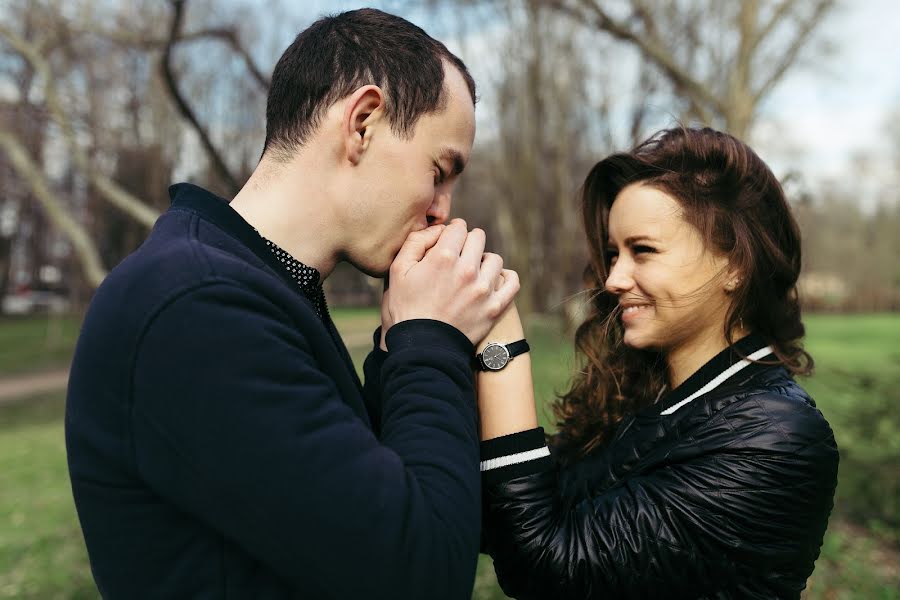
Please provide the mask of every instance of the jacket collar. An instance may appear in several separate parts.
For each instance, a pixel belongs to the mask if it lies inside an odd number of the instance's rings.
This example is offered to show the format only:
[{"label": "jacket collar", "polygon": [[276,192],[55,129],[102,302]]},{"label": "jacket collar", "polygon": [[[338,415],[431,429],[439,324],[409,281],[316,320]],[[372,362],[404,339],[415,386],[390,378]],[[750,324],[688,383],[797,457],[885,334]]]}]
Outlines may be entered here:
[{"label": "jacket collar", "polygon": [[[297,285],[286,267],[269,248],[258,232],[238,213],[230,207],[228,201],[198,186],[188,183],[181,183],[170,186],[171,210],[183,210],[193,212],[216,226],[242,243],[286,282],[290,289],[298,290]],[[362,387],[351,358],[330,316],[326,310],[323,318],[324,324],[341,354],[350,376],[360,392]],[[361,401],[349,402],[354,410],[368,424],[368,415]],[[313,302],[304,294],[298,293],[299,297],[310,305],[311,309],[316,310]]]},{"label": "jacket collar", "polygon": [[[772,349],[761,335],[751,333],[720,352],[706,363],[679,386],[661,398],[651,409],[653,413],[663,415],[672,414],[690,402],[733,379],[740,373],[743,378],[773,366],[772,356]],[[765,362],[754,362],[762,359]]]},{"label": "jacket collar", "polygon": [[171,201],[171,208],[190,211],[196,213],[239,241],[250,250],[294,289],[296,284],[286,267],[273,253],[258,232],[238,213],[230,206],[228,201],[198,186],[188,183],[179,183],[168,187]]}]

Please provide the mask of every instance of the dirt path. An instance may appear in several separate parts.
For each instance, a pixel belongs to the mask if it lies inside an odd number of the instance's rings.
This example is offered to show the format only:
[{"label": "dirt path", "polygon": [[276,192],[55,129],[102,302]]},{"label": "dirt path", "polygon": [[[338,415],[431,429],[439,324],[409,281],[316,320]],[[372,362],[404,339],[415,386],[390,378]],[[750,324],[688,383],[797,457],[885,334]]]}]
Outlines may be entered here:
[{"label": "dirt path", "polygon": [[[43,393],[56,391],[65,389],[68,379],[68,368],[50,371],[0,378],[0,404],[25,397]],[[366,332],[353,332],[344,336],[345,343],[351,350],[362,347],[367,347],[372,344],[371,331]]]},{"label": "dirt path", "polygon": [[65,389],[68,379],[68,368],[11,377],[0,379],[0,404],[9,401],[37,394]]}]

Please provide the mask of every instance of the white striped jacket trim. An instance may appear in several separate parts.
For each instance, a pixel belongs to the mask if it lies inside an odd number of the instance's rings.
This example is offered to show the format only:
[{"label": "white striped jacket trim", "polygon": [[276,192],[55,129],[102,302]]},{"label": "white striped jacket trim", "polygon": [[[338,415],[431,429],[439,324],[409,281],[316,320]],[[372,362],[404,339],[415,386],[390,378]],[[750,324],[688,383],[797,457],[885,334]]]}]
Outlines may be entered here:
[{"label": "white striped jacket trim", "polygon": [[545,445],[544,447],[527,451],[485,460],[480,462],[480,469],[482,472],[492,470],[511,465],[527,462],[548,456],[550,456],[550,449]]},{"label": "white striped jacket trim", "polygon": [[772,346],[767,346],[749,355],[744,359],[734,364],[714,378],[698,390],[673,406],[661,412],[661,415],[671,415],[680,408],[698,397],[711,391],[720,385],[729,378],[755,361],[774,352]]}]

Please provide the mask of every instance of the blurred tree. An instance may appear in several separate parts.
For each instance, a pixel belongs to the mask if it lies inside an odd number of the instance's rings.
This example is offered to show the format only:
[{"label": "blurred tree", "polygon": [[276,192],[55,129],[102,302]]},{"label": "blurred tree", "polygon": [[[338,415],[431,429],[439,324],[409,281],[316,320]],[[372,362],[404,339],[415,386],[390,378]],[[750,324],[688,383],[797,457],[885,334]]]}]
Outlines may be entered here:
[{"label": "blurred tree", "polygon": [[718,0],[628,0],[613,1],[589,0],[544,0],[548,6],[582,24],[603,32],[636,48],[644,60],[654,65],[669,82],[675,95],[686,103],[684,117],[725,130],[741,138],[746,138],[761,102],[796,64],[804,49],[808,47],[812,36],[834,4],[834,0],[743,0],[739,2],[722,2]]},{"label": "blurred tree", "polygon": [[491,174],[487,187],[495,213],[497,229],[508,264],[518,271],[523,285],[518,301],[523,312],[543,312],[559,307],[567,291],[577,287],[582,260],[575,196],[584,162],[586,139],[580,134],[587,129],[587,109],[590,105],[586,84],[588,77],[573,24],[550,18],[541,0],[507,4],[504,13],[511,26],[503,45],[503,76],[494,84],[495,123],[499,131],[494,146],[482,154],[483,165]]},{"label": "blurred tree", "polygon": [[[0,123],[0,153],[40,204],[42,213],[70,241],[90,287],[100,283],[107,267],[113,265],[143,237],[131,227],[118,226],[126,220],[146,230],[165,206],[164,189],[184,142],[177,113],[189,122],[213,171],[216,191],[228,195],[245,179],[254,156],[246,150],[254,142],[246,133],[248,127],[259,130],[259,123],[225,111],[222,98],[234,93],[236,102],[264,97],[267,81],[242,44],[243,35],[254,28],[249,10],[229,12],[230,23],[206,26],[217,14],[209,0],[201,0],[191,21],[205,23],[185,30],[186,0],[171,0],[168,6],[148,0],[113,5],[93,0],[80,0],[64,7],[56,2],[18,0],[4,8],[4,21],[0,26],[0,65],[20,65],[16,74],[20,111],[34,104],[50,118],[53,134],[37,155],[28,152],[29,137]],[[203,48],[207,69],[229,70],[239,63],[246,77],[227,82],[184,83],[195,75],[190,68],[201,60],[179,60],[175,49],[212,42],[216,49]],[[186,99],[210,108],[203,113],[214,126],[202,123]],[[63,193],[61,180],[48,174],[63,171],[67,182],[84,182]],[[56,150],[49,164],[42,159],[49,149]],[[122,234],[116,243],[107,237],[111,230]],[[96,245],[96,239],[105,239],[102,253]]]}]

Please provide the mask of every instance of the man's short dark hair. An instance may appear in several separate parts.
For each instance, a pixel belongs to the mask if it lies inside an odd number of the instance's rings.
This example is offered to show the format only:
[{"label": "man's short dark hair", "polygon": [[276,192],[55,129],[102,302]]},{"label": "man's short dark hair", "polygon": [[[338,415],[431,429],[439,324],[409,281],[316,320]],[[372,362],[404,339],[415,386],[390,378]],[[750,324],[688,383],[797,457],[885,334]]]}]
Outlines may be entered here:
[{"label": "man's short dark hair", "polygon": [[317,128],[326,109],[363,85],[376,84],[385,91],[385,109],[392,131],[405,138],[411,137],[417,120],[423,115],[444,109],[446,104],[444,85],[444,61],[457,68],[464,78],[475,103],[475,84],[464,63],[423,30],[404,19],[375,9],[360,9],[322,18],[300,33],[280,58],[273,72],[266,110],[266,138],[263,153],[270,152],[276,160],[288,160]]}]

